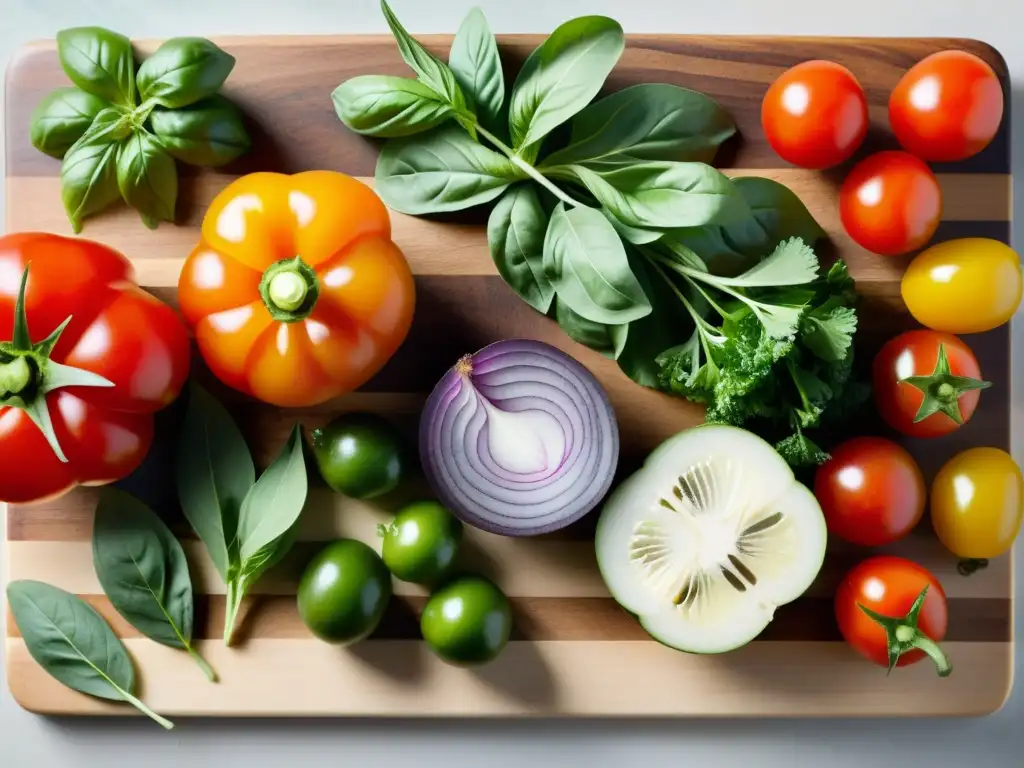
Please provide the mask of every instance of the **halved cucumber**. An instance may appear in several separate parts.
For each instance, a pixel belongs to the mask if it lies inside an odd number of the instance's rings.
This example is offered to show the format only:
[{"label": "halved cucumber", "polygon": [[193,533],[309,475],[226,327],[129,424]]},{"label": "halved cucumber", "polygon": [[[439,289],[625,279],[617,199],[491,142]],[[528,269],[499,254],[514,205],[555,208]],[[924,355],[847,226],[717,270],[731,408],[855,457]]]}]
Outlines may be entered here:
[{"label": "halved cucumber", "polygon": [[768,443],[746,430],[722,425],[706,425],[687,430],[665,441],[649,456],[643,467],[619,486],[606,501],[597,525],[596,548],[599,569],[613,597],[637,618],[650,635],[666,645],[689,652],[717,653],[735,649],[755,638],[771,620],[777,607],[801,596],[817,576],[826,552],[826,523],[814,495],[796,480],[790,467]]}]

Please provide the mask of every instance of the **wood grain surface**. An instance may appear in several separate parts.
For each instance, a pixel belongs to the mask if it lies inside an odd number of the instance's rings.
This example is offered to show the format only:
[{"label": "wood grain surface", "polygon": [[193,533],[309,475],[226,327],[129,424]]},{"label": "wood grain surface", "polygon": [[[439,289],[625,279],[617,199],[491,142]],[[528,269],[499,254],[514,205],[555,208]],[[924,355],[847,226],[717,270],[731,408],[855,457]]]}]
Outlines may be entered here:
[{"label": "wood grain surface", "polygon": [[[300,622],[292,597],[300,570],[322,543],[342,535],[374,542],[374,528],[402,502],[426,493],[422,481],[377,504],[354,502],[315,486],[300,523],[299,542],[284,563],[259,582],[245,605],[240,648],[225,649],[218,639],[224,611],[224,586],[176,507],[169,451],[181,416],[179,403],[158,416],[159,441],[140,470],[122,484],[162,513],[185,543],[198,593],[196,635],[223,682],[207,684],[188,658],[142,637],[112,610],[93,573],[89,542],[96,491],[82,488],[55,502],[9,508],[5,529],[10,578],[39,578],[81,595],[108,618],[135,658],[148,704],[168,715],[413,715],[760,716],[980,715],[999,708],[1010,691],[1012,667],[1012,560],[1007,556],[965,579],[925,522],[904,540],[881,550],[913,558],[935,572],[949,596],[948,651],[956,671],[943,681],[924,663],[893,675],[861,661],[839,639],[830,597],[845,572],[868,553],[858,548],[832,541],[823,571],[806,596],[779,611],[769,628],[747,648],[721,656],[690,656],[655,644],[608,596],[593,560],[593,514],[566,530],[526,541],[472,531],[466,537],[466,565],[496,579],[512,598],[516,620],[512,643],[496,663],[476,671],[448,667],[429,654],[417,635],[424,591],[396,581],[396,597],[376,635],[351,649],[340,650],[315,641]],[[603,357],[569,340],[553,323],[534,312],[504,285],[490,260],[480,214],[429,221],[394,213],[393,232],[416,274],[419,307],[409,339],[381,373],[359,391],[314,408],[285,411],[254,402],[219,387],[196,357],[194,374],[225,401],[241,425],[260,467],[279,449],[296,419],[311,428],[346,410],[371,410],[389,415],[411,435],[431,386],[458,357],[497,339],[519,336],[545,340],[572,354],[596,374],[613,399],[623,439],[621,473],[630,472],[660,440],[701,420],[700,408],[635,385]],[[884,259],[862,250],[843,233],[835,203],[844,168],[821,173],[789,167],[772,152],[759,127],[760,100],[768,84],[787,67],[810,58],[830,58],[851,68],[868,93],[872,125],[859,157],[872,150],[896,147],[885,120],[888,93],[908,66],[935,50],[965,47],[989,61],[1007,84],[1002,57],[982,43],[964,40],[633,36],[606,89],[642,82],[667,82],[702,90],[730,111],[741,133],[717,159],[729,175],[768,175],[795,190],[830,236],[823,254],[847,260],[861,296],[858,356],[865,361],[892,334],[916,326],[900,300],[899,279],[911,257]],[[206,205],[227,182],[253,170],[339,169],[371,183],[378,146],[347,131],[334,115],[329,92],[357,73],[406,73],[390,37],[281,37],[217,39],[238,61],[225,92],[245,109],[255,144],[251,154],[216,172],[183,167],[177,225],[147,231],[134,212],[117,206],[87,221],[82,236],[106,242],[131,257],[140,283],[173,306],[179,266],[196,240]],[[51,43],[27,48],[7,69],[7,231],[41,230],[71,234],[59,195],[59,162],[34,151],[28,140],[29,114],[46,92],[66,83]],[[934,165],[943,191],[943,215],[936,241],[968,236],[1010,239],[1009,116],[994,142],[964,163]],[[915,455],[928,479],[953,454],[972,445],[1009,446],[1009,335],[1006,327],[968,337],[991,387],[968,426],[939,441],[900,439],[882,427],[867,406],[855,429],[895,437]],[[131,710],[65,690],[31,660],[13,622],[7,617],[7,669],[10,688],[21,705],[38,712],[131,715]],[[507,73],[513,74],[540,37],[507,35],[499,40]],[[445,57],[451,38],[427,35],[427,47]],[[143,56],[158,44],[148,40],[137,45]]]}]

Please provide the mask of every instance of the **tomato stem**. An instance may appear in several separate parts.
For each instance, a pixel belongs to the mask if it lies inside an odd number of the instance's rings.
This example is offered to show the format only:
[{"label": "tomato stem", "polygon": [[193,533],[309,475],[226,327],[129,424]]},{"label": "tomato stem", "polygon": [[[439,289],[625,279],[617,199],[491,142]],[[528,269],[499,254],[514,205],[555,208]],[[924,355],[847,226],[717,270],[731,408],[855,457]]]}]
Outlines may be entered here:
[{"label": "tomato stem", "polygon": [[0,364],[0,403],[13,396],[20,396],[36,384],[36,376],[33,371],[34,366],[25,355],[17,355],[10,360]]},{"label": "tomato stem", "polygon": [[919,616],[928,592],[927,584],[917,597],[906,615],[902,617],[885,616],[857,602],[857,607],[885,630],[888,655],[888,672],[891,673],[902,655],[912,649],[921,650],[930,657],[935,664],[939,677],[948,677],[952,669],[947,657],[938,644],[919,629]]},{"label": "tomato stem", "polygon": [[958,425],[963,423],[963,417],[960,410],[959,399],[968,391],[984,389],[991,386],[990,382],[972,378],[952,375],[945,345],[939,344],[935,368],[930,375],[906,377],[902,381],[921,391],[924,396],[921,404],[914,418],[915,423],[920,422],[938,412],[944,413]]},{"label": "tomato stem", "polygon": [[319,293],[318,277],[312,267],[305,263],[299,256],[273,263],[264,273],[259,288],[260,292],[268,311],[275,320],[286,322],[296,322],[309,316],[315,306]]}]

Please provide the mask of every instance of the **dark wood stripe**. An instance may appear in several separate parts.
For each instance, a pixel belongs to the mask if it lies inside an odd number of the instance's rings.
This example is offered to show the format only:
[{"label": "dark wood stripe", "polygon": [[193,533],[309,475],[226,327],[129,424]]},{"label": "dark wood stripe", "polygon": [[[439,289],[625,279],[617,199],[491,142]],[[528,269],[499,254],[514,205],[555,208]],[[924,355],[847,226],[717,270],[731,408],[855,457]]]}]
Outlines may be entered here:
[{"label": "dark wood stripe", "polygon": [[[887,125],[886,106],[891,89],[908,67],[931,52],[954,47],[970,49],[990,62],[1002,76],[1009,106],[1007,67],[997,52],[980,42],[960,40],[920,39],[889,40],[837,38],[710,37],[632,35],[619,65],[608,80],[607,92],[640,82],[666,82],[700,90],[720,102],[735,119],[741,136],[723,151],[720,163],[731,167],[768,168],[785,166],[766,142],[760,130],[760,103],[767,85],[786,68],[809,58],[827,57],[850,67],[865,88],[871,108],[871,133],[857,157],[879,149],[896,147]],[[390,38],[354,38],[325,43],[311,37],[307,43],[265,45],[226,39],[224,45],[238,60],[225,92],[242,106],[249,117],[255,150],[228,170],[238,173],[260,170],[296,171],[314,168],[338,168],[355,175],[372,175],[376,156],[376,145],[346,131],[334,114],[329,94],[342,81],[367,72],[408,75]],[[50,89],[68,84],[52,48],[27,49],[10,67],[7,83],[7,172],[9,176],[57,176],[60,163],[33,150],[28,140],[29,117],[35,106]],[[1008,173],[1009,108],[996,140],[980,154],[961,163],[938,165],[937,171]],[[502,57],[509,79],[542,36],[502,36]],[[426,36],[427,46],[446,59],[450,36]],[[352,46],[362,46],[359,55],[353,55]]]},{"label": "dark wood stripe", "polygon": [[[512,598],[514,618],[513,641],[650,641],[650,637],[634,618],[609,598],[529,598]],[[948,600],[949,624],[945,641],[962,642],[1006,643],[1011,641],[1011,600],[991,598],[961,598]],[[834,619],[832,599],[828,598],[803,598],[779,609],[772,621],[755,642],[804,641],[831,642],[842,640]],[[244,599],[237,636],[240,646],[248,639],[308,639],[313,637],[300,620],[295,599],[290,596],[260,596]],[[408,640],[420,638],[419,617],[426,601],[425,597],[395,596],[371,640]],[[225,606],[224,596],[200,596],[196,602],[195,639],[218,639],[222,637]],[[105,595],[82,596],[109,621],[117,634],[123,638],[139,637],[140,633],[116,612]],[[17,626],[8,612],[8,637],[20,637]]]}]

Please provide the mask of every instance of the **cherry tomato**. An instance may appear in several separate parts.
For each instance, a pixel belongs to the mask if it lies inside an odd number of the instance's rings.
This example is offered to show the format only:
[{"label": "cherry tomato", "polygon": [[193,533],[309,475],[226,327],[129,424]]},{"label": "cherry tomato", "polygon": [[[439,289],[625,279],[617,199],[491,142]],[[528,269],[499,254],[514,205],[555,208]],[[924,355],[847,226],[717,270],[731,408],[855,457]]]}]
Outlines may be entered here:
[{"label": "cherry tomato", "polygon": [[964,342],[954,335],[928,330],[913,330],[899,335],[888,341],[875,357],[873,365],[873,391],[876,405],[881,416],[891,427],[904,434],[916,437],[935,437],[950,433],[969,420],[977,407],[981,390],[991,385],[981,379],[980,367],[972,351]]},{"label": "cherry tomato", "polygon": [[1019,306],[1024,289],[1024,278],[1018,256],[1010,247],[996,240],[985,238],[962,238],[933,245],[916,256],[905,271],[901,284],[902,297],[910,312],[919,323],[935,330],[963,334],[988,331],[1009,321]]},{"label": "cherry tomato", "polygon": [[942,467],[932,483],[930,511],[933,526],[940,541],[954,554],[964,559],[985,559],[999,556],[1010,548],[1019,530],[1024,512],[1024,482],[1019,468],[1010,455],[998,448],[978,447],[965,450],[952,458]]},{"label": "cherry tomato", "polygon": [[801,63],[787,70],[770,86],[763,99],[761,116],[763,129],[771,146],[786,161],[805,168],[821,169],[839,164],[851,157],[863,140],[868,126],[868,111],[866,97],[860,84],[848,69],[834,62],[815,60]]},{"label": "cherry tomato", "polygon": [[1004,104],[1002,86],[992,67],[975,55],[961,50],[947,50],[930,55],[913,66],[901,79],[890,95],[889,118],[892,129],[904,148],[924,160],[935,162],[959,161],[978,153],[989,144],[997,132],[1003,116]]},{"label": "cherry tomato", "polygon": [[891,668],[916,663],[928,655],[935,663],[940,676],[947,676],[952,670],[938,643],[946,636],[948,613],[945,593],[936,577],[922,566],[903,558],[888,556],[876,556],[861,562],[845,576],[836,593],[834,605],[837,622],[844,639],[860,654],[874,663]]},{"label": "cherry tomato", "polygon": [[814,486],[814,493],[823,511],[829,532],[846,541],[865,546],[878,546],[900,539],[916,526],[924,512],[926,489],[923,477],[916,463],[907,451],[892,441],[877,437],[857,437],[844,442],[831,451],[831,458],[817,469]]},{"label": "cherry tomato", "polygon": [[865,158],[850,171],[840,190],[840,216],[845,229],[851,238],[869,251],[886,256],[900,255],[923,247],[933,237],[941,216],[941,192],[936,178],[924,162],[904,152],[884,151]]},{"label": "cherry tomato", "polygon": [[[20,233],[0,237],[0,367],[0,501],[25,503],[55,498],[78,484],[101,485],[121,479],[137,468],[147,454],[153,438],[153,414],[172,402],[181,392],[190,366],[188,333],[172,309],[135,285],[129,260],[115,250],[88,240],[41,233]],[[19,341],[15,317],[24,318],[29,333]],[[50,422],[52,431],[40,427]]]},{"label": "cherry tomato", "polygon": [[194,330],[198,349],[213,373],[229,386],[272,404],[289,407],[314,405],[354,390],[374,375],[401,345],[411,325],[415,293],[412,275],[403,254],[392,241],[388,210],[370,188],[350,176],[330,171],[310,171],[297,174],[253,173],[233,181],[212,202],[202,223],[202,238],[182,267],[178,292],[181,311]]}]

